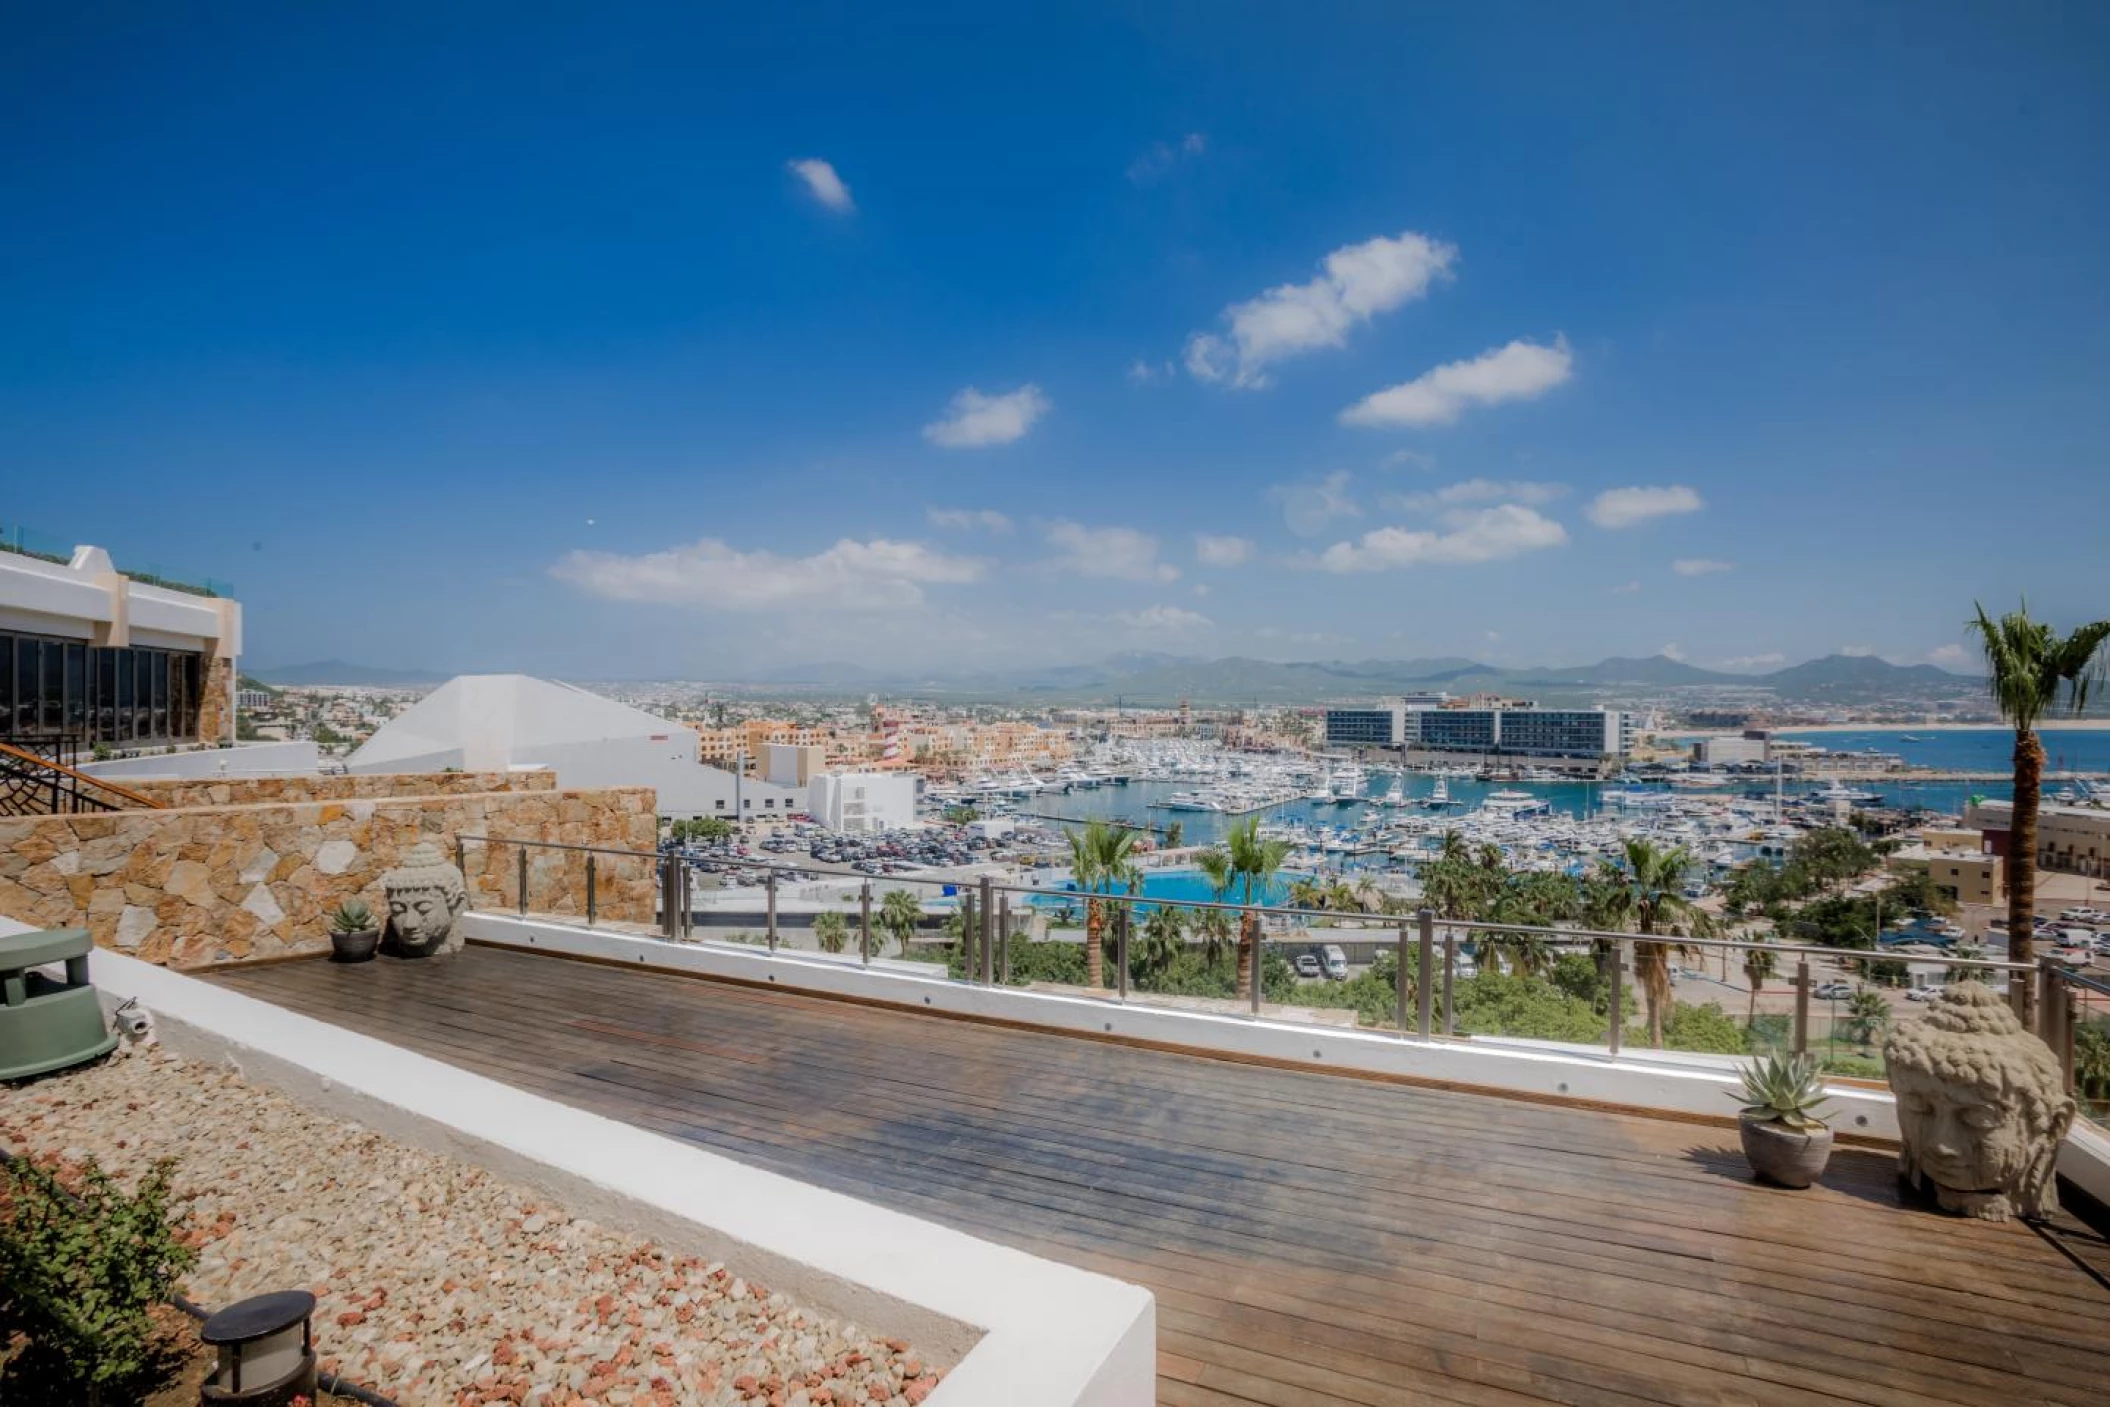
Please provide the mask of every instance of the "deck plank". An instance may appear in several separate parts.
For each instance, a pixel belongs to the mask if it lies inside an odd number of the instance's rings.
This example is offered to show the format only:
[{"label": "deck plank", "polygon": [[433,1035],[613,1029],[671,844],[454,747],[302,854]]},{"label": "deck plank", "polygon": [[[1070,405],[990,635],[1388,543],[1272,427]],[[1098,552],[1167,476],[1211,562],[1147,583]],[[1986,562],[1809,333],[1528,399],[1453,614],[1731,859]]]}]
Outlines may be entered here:
[{"label": "deck plank", "polygon": [[983,1236],[1145,1285],[1160,1295],[1160,1401],[1169,1404],[1638,1404],[1863,1403],[1884,1405],[2100,1402],[2110,1380],[2110,1293],[2048,1241],[2021,1227],[1955,1221],[1898,1205],[1887,1158],[1842,1149],[1823,1187],[1791,1194],[1752,1185],[1727,1130],[1210,1059],[475,946],[448,964],[288,964],[219,974],[225,985],[556,1099]]}]

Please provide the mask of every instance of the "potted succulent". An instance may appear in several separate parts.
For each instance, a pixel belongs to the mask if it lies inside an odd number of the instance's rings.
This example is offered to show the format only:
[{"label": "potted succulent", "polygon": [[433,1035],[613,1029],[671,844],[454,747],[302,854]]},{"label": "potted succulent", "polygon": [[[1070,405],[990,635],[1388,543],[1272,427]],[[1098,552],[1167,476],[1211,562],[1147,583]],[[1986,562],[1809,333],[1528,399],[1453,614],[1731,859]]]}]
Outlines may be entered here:
[{"label": "potted succulent", "polygon": [[1832,1149],[1833,1134],[1818,1112],[1824,1101],[1822,1077],[1817,1062],[1805,1055],[1781,1055],[1775,1052],[1738,1069],[1743,1086],[1739,1126],[1743,1150],[1754,1171],[1764,1179],[1789,1188],[1807,1188],[1822,1174]]},{"label": "potted succulent", "polygon": [[380,929],[369,906],[362,899],[354,898],[342,902],[332,913],[329,920],[333,961],[352,963],[367,961],[374,957],[380,938]]}]

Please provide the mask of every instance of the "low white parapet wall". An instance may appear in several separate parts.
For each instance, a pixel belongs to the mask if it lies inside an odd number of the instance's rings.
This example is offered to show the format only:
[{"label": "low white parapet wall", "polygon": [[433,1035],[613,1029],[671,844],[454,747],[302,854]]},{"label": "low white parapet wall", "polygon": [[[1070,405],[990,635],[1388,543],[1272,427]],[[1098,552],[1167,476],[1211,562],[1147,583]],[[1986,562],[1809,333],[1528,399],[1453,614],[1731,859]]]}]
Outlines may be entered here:
[{"label": "low white parapet wall", "polygon": [[1155,1307],[1149,1292],[810,1185],[532,1094],[383,1042],[105,949],[93,958],[93,980],[108,999],[138,999],[172,1050],[231,1063],[316,1108],[430,1149],[464,1158],[558,1199],[571,1211],[719,1261],[818,1307],[915,1344],[931,1361],[952,1365],[926,1407],[1147,1407],[1155,1401]]},{"label": "low white parapet wall", "polygon": [[[482,911],[463,915],[464,932],[478,942],[729,979],[1098,1036],[1112,1036],[1229,1055],[1397,1077],[1542,1099],[1603,1104],[1718,1120],[1734,1117],[1739,1083],[1725,1059],[1673,1052],[1596,1053],[1535,1043],[1488,1040],[1423,1040],[1373,1031],[1178,1009],[1018,988],[976,986],[937,975],[911,974],[807,952],[718,943],[682,943]],[[1887,1090],[1840,1084],[1831,1088],[1834,1127],[1843,1134],[1896,1140],[1894,1101]]]}]

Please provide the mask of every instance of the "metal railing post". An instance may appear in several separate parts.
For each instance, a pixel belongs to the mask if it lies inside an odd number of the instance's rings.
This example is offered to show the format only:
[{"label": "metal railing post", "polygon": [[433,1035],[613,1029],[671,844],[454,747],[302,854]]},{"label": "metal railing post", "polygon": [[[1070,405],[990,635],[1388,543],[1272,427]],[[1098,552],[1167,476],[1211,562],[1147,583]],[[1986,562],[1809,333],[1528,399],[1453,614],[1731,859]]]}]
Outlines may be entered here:
[{"label": "metal railing post", "polygon": [[1395,1018],[1402,1036],[1407,1035],[1408,1027],[1407,973],[1408,931],[1406,923],[1401,923],[1397,931],[1395,965]]},{"label": "metal railing post", "polygon": [[465,883],[465,908],[474,908],[475,885],[468,882],[465,855],[464,841],[458,833],[454,838],[455,863],[458,871],[463,875]]},{"label": "metal railing post", "polygon": [[1257,913],[1249,906],[1241,910],[1241,943],[1247,932],[1251,931],[1252,941],[1250,976],[1250,1011],[1255,1018],[1261,1014],[1262,1000],[1264,955]]},{"label": "metal railing post", "polygon": [[1812,987],[1810,967],[1807,959],[1800,959],[1797,964],[1795,980],[1795,999],[1793,1023],[1793,1054],[1805,1055],[1809,1048],[1809,1024]]},{"label": "metal railing post", "polygon": [[1433,1004],[1435,991],[1434,946],[1434,912],[1424,907],[1417,914],[1418,938],[1418,981],[1417,1002],[1418,1036],[1427,1041],[1432,1036]]},{"label": "metal railing post", "polygon": [[869,966],[872,955],[871,903],[872,893],[870,880],[861,883],[860,898],[860,932],[861,960],[864,966]]},{"label": "metal railing post", "polygon": [[974,934],[976,923],[976,911],[973,891],[962,889],[959,893],[960,915],[961,921],[960,938],[963,979],[971,984],[975,979]]},{"label": "metal railing post", "polygon": [[597,907],[597,873],[596,856],[590,852],[586,857],[585,876],[585,897],[586,923],[588,927],[593,927],[596,921]]},{"label": "metal railing post", "polygon": [[1613,941],[1608,954],[1611,969],[1608,975],[1609,988],[1607,1044],[1610,1055],[1617,1057],[1620,1053],[1623,1035],[1625,970],[1626,966],[1626,944],[1624,939]]},{"label": "metal railing post", "polygon": [[1442,992],[1443,1034],[1450,1036],[1454,1034],[1454,984],[1458,942],[1455,930],[1446,930],[1443,946],[1444,952],[1444,966]]},{"label": "metal railing post", "polygon": [[979,910],[980,928],[978,937],[979,955],[979,980],[982,985],[989,985],[992,975],[992,941],[995,922],[993,884],[992,878],[985,874],[980,880]]},{"label": "metal railing post", "polygon": [[2063,998],[2061,1009],[2061,1044],[2055,1050],[2065,1075],[2067,1093],[2077,1094],[2076,1048],[2076,1029],[2079,1023],[2079,991],[2073,983],[2061,983]]},{"label": "metal railing post", "polygon": [[663,854],[660,859],[659,886],[659,897],[661,912],[661,933],[665,940],[672,941],[677,937],[678,891],[679,882],[676,869],[677,862],[672,856]]},{"label": "metal railing post", "polygon": [[1134,906],[1132,901],[1123,904],[1118,913],[1116,933],[1117,1001],[1123,1002],[1127,1001],[1129,981],[1129,942],[1133,922]]},{"label": "metal railing post", "polygon": [[1007,894],[999,897],[998,926],[999,960],[999,982],[1007,987],[1010,983],[1010,954],[1009,950],[1011,919],[1009,896]]},{"label": "metal railing post", "polygon": [[2036,975],[2037,981],[2038,1035],[2056,1055],[2061,1049],[2058,1026],[2060,985],[2054,964],[2040,959]]},{"label": "metal railing post", "polygon": [[517,906],[519,916],[525,917],[528,907],[528,864],[527,845],[522,841],[518,851],[517,878]]},{"label": "metal railing post", "polygon": [[766,936],[768,949],[773,955],[778,945],[778,873],[772,869],[766,873]]}]

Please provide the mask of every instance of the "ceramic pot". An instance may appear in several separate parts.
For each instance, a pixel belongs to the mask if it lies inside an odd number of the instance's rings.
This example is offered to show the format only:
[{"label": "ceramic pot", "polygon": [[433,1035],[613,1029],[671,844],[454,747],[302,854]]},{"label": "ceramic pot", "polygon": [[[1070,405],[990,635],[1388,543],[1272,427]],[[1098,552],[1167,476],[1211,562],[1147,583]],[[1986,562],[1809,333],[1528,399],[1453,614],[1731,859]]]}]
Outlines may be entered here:
[{"label": "ceramic pot", "polygon": [[1743,1118],[1739,1122],[1742,1146],[1747,1159],[1760,1178],[1788,1188],[1807,1188],[1820,1177],[1828,1161],[1833,1141],[1832,1130],[1821,1126],[1811,1131],[1799,1131],[1777,1122]]},{"label": "ceramic pot", "polygon": [[369,961],[375,956],[381,935],[379,927],[348,932],[334,931],[330,934],[332,946],[332,960],[337,962],[354,963]]}]

